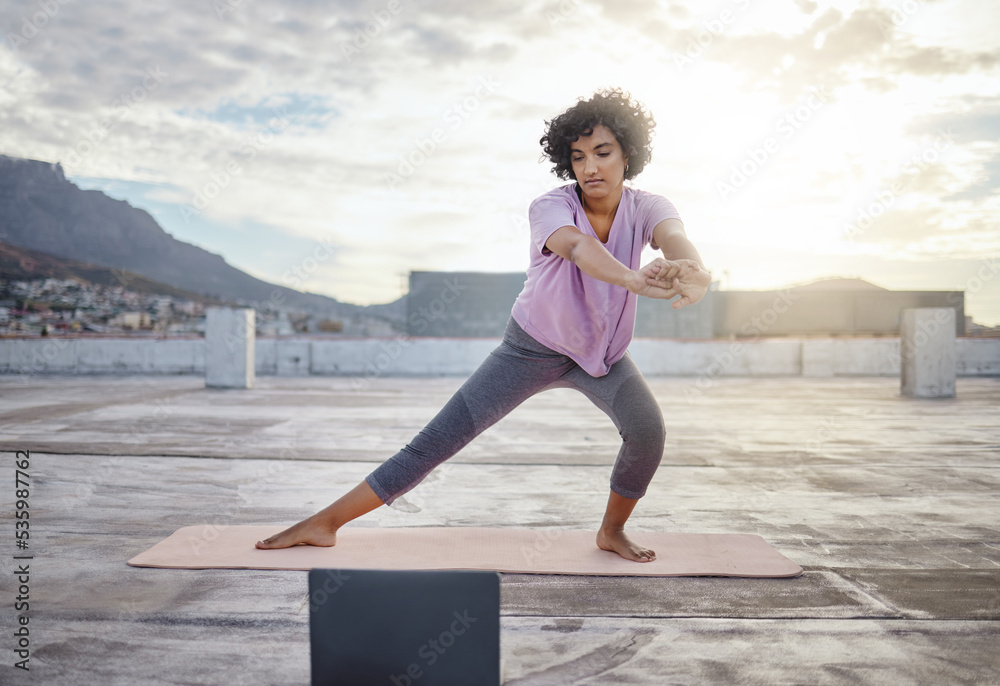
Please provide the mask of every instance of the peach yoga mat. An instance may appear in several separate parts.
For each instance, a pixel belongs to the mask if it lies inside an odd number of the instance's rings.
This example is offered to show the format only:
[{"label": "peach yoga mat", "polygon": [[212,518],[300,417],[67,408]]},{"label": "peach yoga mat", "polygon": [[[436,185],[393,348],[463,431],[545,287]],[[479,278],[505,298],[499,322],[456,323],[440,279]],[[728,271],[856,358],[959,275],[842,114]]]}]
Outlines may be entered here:
[{"label": "peach yoga mat", "polygon": [[303,545],[281,550],[255,550],[254,543],[284,529],[279,526],[228,526],[198,525],[185,527],[128,561],[129,565],[143,567],[203,569],[273,569],[304,570],[322,568],[409,570],[485,570],[514,573],[653,576],[790,577],[801,575],[802,569],[755,535],[646,532],[630,532],[635,540],[657,552],[657,560],[647,563],[634,563],[595,546],[595,532],[578,530],[456,527],[381,528],[349,526],[339,529],[337,546],[324,548]]}]

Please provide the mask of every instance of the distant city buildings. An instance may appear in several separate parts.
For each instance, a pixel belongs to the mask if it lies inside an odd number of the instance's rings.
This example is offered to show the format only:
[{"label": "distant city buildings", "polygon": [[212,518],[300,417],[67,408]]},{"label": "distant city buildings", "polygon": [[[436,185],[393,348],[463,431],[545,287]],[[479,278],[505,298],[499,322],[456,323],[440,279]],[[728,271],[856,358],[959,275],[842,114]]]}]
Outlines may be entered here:
[{"label": "distant city buildings", "polygon": [[176,299],[167,296],[136,293],[122,286],[102,286],[71,279],[46,278],[28,281],[0,281],[0,307],[6,314],[0,317],[0,334],[15,335],[53,335],[75,333],[133,333],[138,332],[183,334],[194,332],[205,311],[200,303]]},{"label": "distant city buildings", "polygon": [[[27,281],[0,281],[0,336],[44,336],[97,334],[110,335],[185,336],[205,334],[205,305],[199,302],[156,294],[135,293],[122,285],[102,286],[71,279],[46,278]],[[256,311],[257,336],[268,337],[302,334],[361,336],[394,336],[401,332],[393,322],[361,314],[338,319],[316,313],[300,312],[268,307]],[[251,306],[244,302],[235,306]]]}]

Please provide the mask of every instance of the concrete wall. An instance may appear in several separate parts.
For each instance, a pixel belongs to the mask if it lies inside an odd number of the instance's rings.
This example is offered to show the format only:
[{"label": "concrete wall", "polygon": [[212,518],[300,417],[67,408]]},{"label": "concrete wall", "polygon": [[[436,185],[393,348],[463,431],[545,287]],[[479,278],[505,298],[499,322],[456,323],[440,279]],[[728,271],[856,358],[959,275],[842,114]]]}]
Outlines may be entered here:
[{"label": "concrete wall", "polygon": [[[648,375],[721,376],[898,376],[900,372],[900,339],[886,338],[820,339],[773,338],[744,341],[708,341],[635,338],[629,349],[638,366]],[[348,339],[260,338],[256,340],[255,365],[257,375],[333,375],[369,378],[385,375],[468,375],[499,342],[499,338],[399,338]],[[76,374],[131,373],[205,374],[205,339],[51,339],[0,339],[0,372],[18,374],[51,373]],[[958,376],[1000,376],[1000,339],[958,338],[956,354]]]},{"label": "concrete wall", "polygon": [[956,372],[958,376],[1000,376],[1000,341],[996,339],[977,339],[957,338],[956,343]]},{"label": "concrete wall", "polygon": [[12,339],[0,340],[0,371],[18,373],[54,372],[75,374],[122,373],[144,373],[205,374],[205,339],[100,339],[47,337],[40,339]]}]

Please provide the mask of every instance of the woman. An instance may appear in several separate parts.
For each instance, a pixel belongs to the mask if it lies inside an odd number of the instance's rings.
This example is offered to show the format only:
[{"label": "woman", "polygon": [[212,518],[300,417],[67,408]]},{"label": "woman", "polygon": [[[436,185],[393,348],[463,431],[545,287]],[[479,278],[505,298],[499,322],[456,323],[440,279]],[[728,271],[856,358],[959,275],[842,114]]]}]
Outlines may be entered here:
[{"label": "woman", "polygon": [[[304,544],[331,547],[340,526],[394,499],[417,485],[430,471],[533,394],[550,388],[567,387],[580,390],[613,420],[624,439],[613,470],[605,517],[595,539],[598,547],[642,563],[655,559],[655,552],[631,540],[623,528],[638,499],[642,497],[662,457],[665,434],[662,415],[654,397],[626,350],[633,334],[637,296],[674,300],[675,309],[701,300],[711,281],[671,202],[660,196],[624,186],[624,180],[636,177],[649,160],[653,117],[618,89],[598,93],[552,120],[540,142],[557,176],[574,182],[545,193],[530,204],[531,260],[524,287],[514,304],[504,339],[431,422],[407,446],[368,475],[364,481],[324,510],[255,546],[266,550]],[[646,243],[664,254],[640,270],[639,257]]]}]

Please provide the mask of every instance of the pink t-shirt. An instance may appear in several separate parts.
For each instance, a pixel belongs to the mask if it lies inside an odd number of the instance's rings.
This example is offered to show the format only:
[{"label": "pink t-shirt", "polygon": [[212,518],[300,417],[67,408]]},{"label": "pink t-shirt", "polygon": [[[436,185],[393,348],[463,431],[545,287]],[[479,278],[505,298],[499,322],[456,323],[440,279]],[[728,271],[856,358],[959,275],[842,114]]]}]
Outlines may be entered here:
[{"label": "pink t-shirt", "polygon": [[[597,237],[584,211],[574,182],[554,189],[535,199],[528,208],[531,239],[531,257],[525,284],[512,309],[512,318],[530,335],[544,345],[573,359],[590,375],[597,377],[606,375],[612,365],[624,356],[634,332],[637,296],[623,287],[603,282],[584,273],[572,262],[549,251],[544,246],[550,235],[563,226],[575,226],[586,235]],[[680,218],[675,206],[664,197],[625,186],[605,247],[614,257],[633,270],[639,268],[643,248],[652,241],[654,227],[666,218]]]}]

